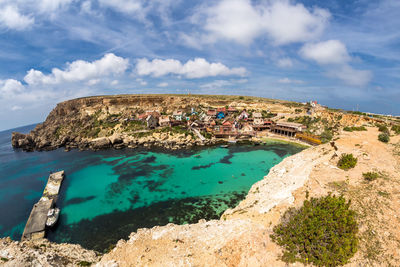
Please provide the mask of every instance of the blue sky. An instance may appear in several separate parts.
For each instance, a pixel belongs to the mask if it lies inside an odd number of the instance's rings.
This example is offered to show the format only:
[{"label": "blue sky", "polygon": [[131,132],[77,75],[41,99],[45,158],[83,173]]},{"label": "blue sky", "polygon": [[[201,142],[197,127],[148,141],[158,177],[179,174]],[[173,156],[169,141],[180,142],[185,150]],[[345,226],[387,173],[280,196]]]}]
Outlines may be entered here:
[{"label": "blue sky", "polygon": [[400,115],[400,0],[369,1],[365,0],[298,1],[274,0],[257,1],[241,0],[190,1],[176,0],[0,0],[0,130],[42,121],[58,102],[81,96],[105,94],[136,93],[181,93],[253,95],[299,101],[316,100],[331,107]]}]

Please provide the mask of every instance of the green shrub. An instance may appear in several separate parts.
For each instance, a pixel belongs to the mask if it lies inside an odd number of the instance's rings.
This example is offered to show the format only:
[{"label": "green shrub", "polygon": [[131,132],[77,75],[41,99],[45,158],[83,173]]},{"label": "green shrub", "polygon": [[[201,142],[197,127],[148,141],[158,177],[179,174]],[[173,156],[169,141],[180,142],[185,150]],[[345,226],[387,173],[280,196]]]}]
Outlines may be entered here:
[{"label": "green shrub", "polygon": [[347,126],[342,129],[345,131],[351,132],[356,131],[367,131],[367,130],[364,126],[356,127],[357,126],[349,127]]},{"label": "green shrub", "polygon": [[342,196],[338,197],[329,195],[321,198],[312,198],[304,201],[303,206],[298,209],[290,208],[283,216],[280,224],[274,227],[274,231],[271,237],[273,241],[283,247],[284,251],[282,258],[285,262],[290,263],[298,261],[304,264],[313,264],[317,266],[336,266],[346,264],[357,250],[358,242],[357,231],[358,233],[358,225],[355,216],[355,212],[350,209],[350,200],[348,203]]},{"label": "green shrub", "polygon": [[368,173],[364,173],[362,174],[364,179],[368,181],[372,181],[377,179],[380,175],[379,173],[375,172],[366,172]]},{"label": "green shrub", "polygon": [[322,143],[326,143],[332,140],[333,136],[333,132],[331,130],[325,129],[320,136]]},{"label": "green shrub", "polygon": [[353,154],[342,154],[339,160],[337,165],[340,169],[347,170],[348,170],[355,167],[357,163],[357,158],[354,157]]},{"label": "green shrub", "polygon": [[395,132],[395,134],[398,134],[396,135],[400,134],[400,125],[393,125],[391,129],[391,130]]},{"label": "green shrub", "polygon": [[386,125],[379,125],[378,127],[379,131],[385,133],[389,133],[389,130]]},{"label": "green shrub", "polygon": [[80,266],[90,266],[93,264],[90,262],[85,261],[81,261],[77,264]]},{"label": "green shrub", "polygon": [[378,135],[378,140],[382,142],[387,143],[390,141],[390,138],[388,134],[386,133],[382,133]]}]

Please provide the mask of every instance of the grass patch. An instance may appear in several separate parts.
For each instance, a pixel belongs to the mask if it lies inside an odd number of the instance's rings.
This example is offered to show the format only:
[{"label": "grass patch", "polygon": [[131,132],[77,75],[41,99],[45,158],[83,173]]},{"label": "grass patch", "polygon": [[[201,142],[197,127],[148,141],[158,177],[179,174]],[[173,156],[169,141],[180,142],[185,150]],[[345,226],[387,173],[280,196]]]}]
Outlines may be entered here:
[{"label": "grass patch", "polygon": [[380,177],[380,174],[376,172],[367,172],[362,174],[364,179],[367,181],[373,181]]},{"label": "grass patch", "polygon": [[271,236],[272,240],[284,248],[282,259],[288,263],[300,262],[304,264],[313,264],[317,266],[336,266],[346,264],[355,253],[358,247],[358,225],[356,219],[356,213],[350,209],[350,202],[347,202],[342,196],[338,197],[330,195],[320,198],[311,198],[311,200],[305,200],[302,207],[298,209],[290,208],[283,216],[280,224],[274,227],[274,232]]},{"label": "grass patch", "polygon": [[344,170],[348,170],[355,167],[357,163],[358,159],[353,156],[353,154],[342,154],[338,162],[337,167]]}]

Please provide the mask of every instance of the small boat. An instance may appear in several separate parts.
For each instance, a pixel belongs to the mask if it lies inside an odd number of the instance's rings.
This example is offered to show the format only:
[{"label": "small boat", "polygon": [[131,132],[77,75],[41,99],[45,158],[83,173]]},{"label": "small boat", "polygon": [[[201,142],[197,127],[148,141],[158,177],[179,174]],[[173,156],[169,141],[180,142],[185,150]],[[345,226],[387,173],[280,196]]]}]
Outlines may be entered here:
[{"label": "small boat", "polygon": [[237,142],[237,140],[228,140],[228,143],[236,144]]},{"label": "small boat", "polygon": [[228,148],[228,145],[221,145],[220,148]]},{"label": "small boat", "polygon": [[59,216],[60,210],[59,208],[53,208],[49,210],[47,214],[46,226],[49,227],[51,227],[55,225],[58,220]]}]

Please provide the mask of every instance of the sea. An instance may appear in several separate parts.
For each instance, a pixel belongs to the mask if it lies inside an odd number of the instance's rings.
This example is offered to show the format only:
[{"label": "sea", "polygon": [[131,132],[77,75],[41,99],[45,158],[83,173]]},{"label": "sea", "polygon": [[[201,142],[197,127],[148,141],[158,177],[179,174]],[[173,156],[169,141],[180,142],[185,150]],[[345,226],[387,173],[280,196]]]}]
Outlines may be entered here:
[{"label": "sea", "polygon": [[26,133],[33,129],[35,124],[15,129],[0,132],[0,237],[10,236],[13,240],[19,240],[33,205],[38,201],[41,196],[50,172],[65,170],[66,176],[62,185],[57,205],[61,210],[59,221],[47,234],[48,239],[55,242],[64,242],[80,244],[85,248],[107,253],[120,239],[127,239],[130,233],[140,228],[146,228],[171,223],[180,224],[195,223],[202,219],[218,219],[226,209],[235,207],[246,195],[251,186],[268,174],[269,170],[285,158],[301,151],[302,147],[284,143],[269,143],[261,145],[232,145],[226,148],[218,146],[172,151],[160,149],[132,149],[92,151],[84,151],[74,150],[67,152],[62,149],[44,152],[25,152],[11,147],[11,133],[15,131]]}]

